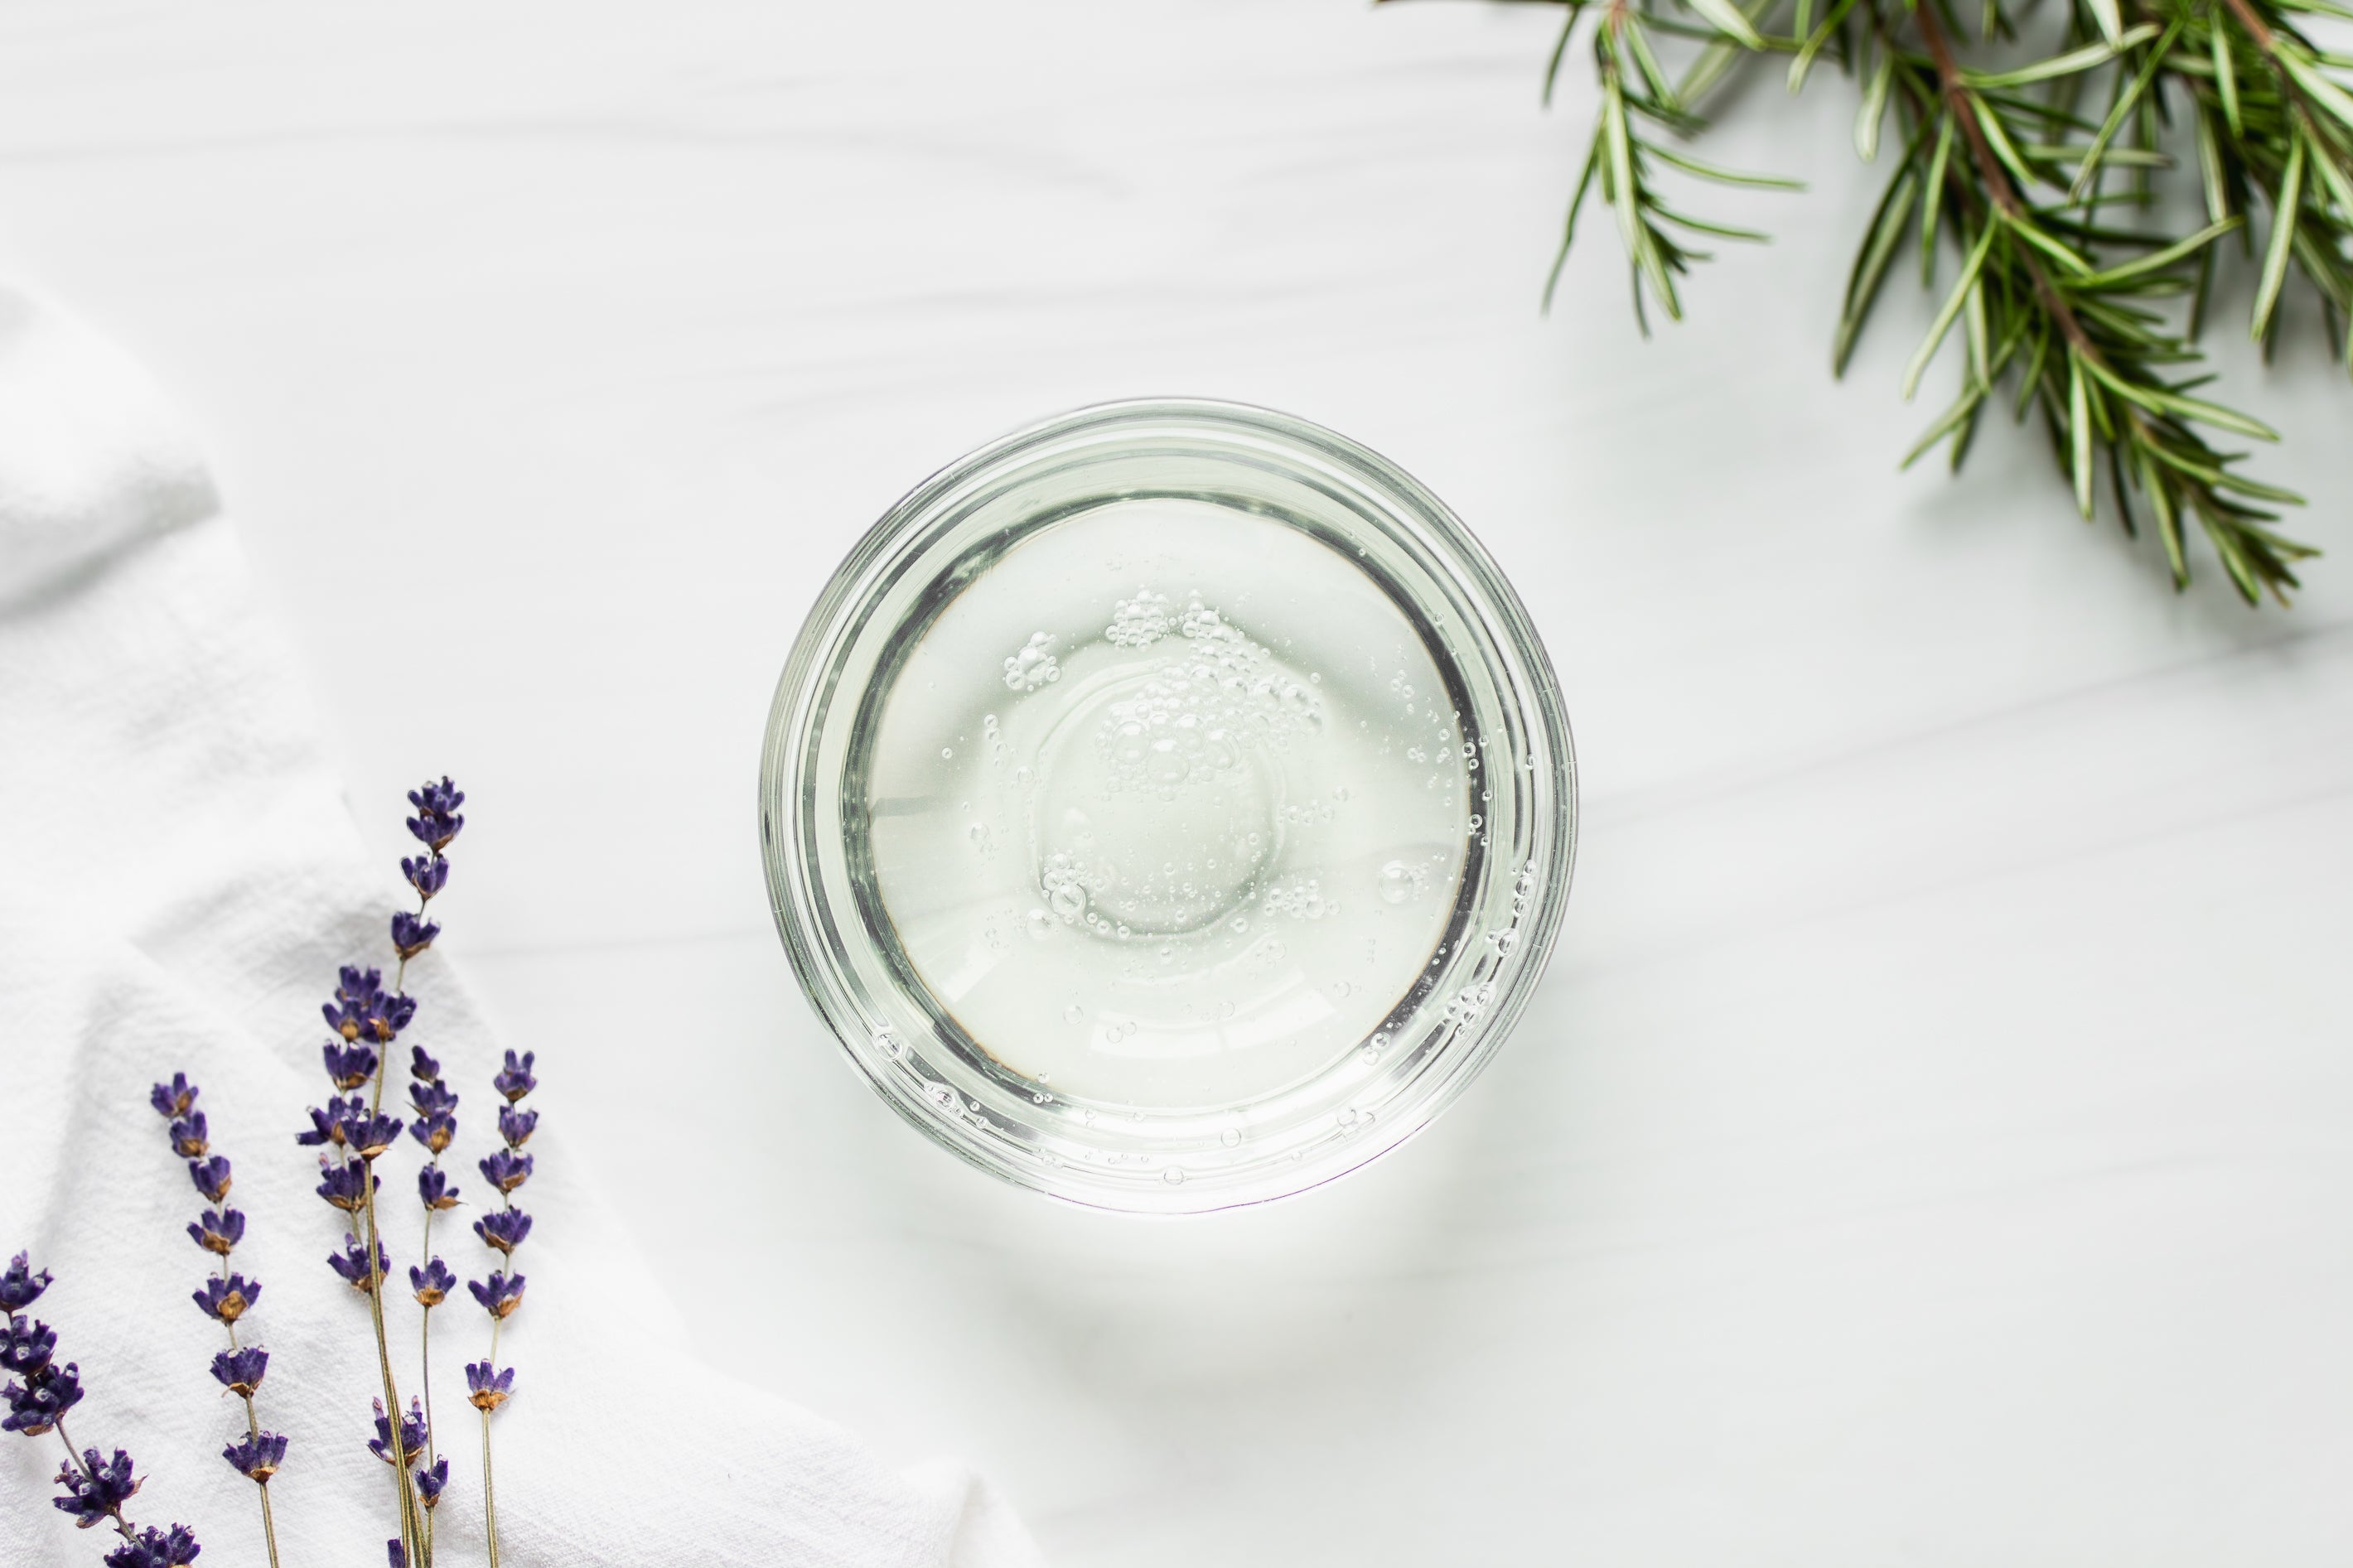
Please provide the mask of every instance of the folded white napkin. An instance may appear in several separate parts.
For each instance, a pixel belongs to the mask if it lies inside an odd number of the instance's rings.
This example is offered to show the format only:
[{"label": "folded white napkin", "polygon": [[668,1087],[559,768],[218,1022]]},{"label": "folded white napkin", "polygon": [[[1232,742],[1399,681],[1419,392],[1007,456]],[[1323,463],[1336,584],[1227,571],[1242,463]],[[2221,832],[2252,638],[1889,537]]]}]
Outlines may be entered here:
[{"label": "folded white napkin", "polygon": [[[272,1353],[259,1415],[292,1445],[271,1490],[284,1568],[380,1563],[395,1527],[390,1476],[364,1448],[378,1377],[364,1302],[327,1269],[342,1216],[314,1196],[315,1160],[292,1139],[326,1092],[320,1010],[341,963],[387,961],[386,919],[407,893],[396,868],[363,852],[286,648],[266,621],[201,459],[137,367],[54,310],[0,288],[0,1259],[24,1247],[58,1277],[33,1313],[51,1324],[88,1389],[68,1426],[81,1446],[130,1450],[145,1482],[128,1511],[141,1525],[186,1521],[205,1542],[205,1568],[264,1562],[255,1489],[218,1457],[243,1420],[206,1369],[224,1335],[189,1300],[212,1261],[185,1234],[202,1204],[147,1098],[150,1082],[189,1072],[250,1225],[234,1264],[265,1287],[242,1329]],[[488,1192],[472,1164],[491,1148],[500,1044],[538,1051],[537,1174],[519,1196],[537,1223],[518,1259],[531,1284],[500,1345],[518,1396],[494,1421],[501,1557],[507,1564],[933,1564],[1002,1568],[1040,1561],[1010,1509],[957,1464],[894,1472],[841,1430],[682,1356],[670,1295],[699,1281],[655,1277],[585,1180],[565,1139],[563,1040],[495,1041],[438,950],[410,966],[420,1014],[395,1053],[424,1044],[463,1099],[451,1168],[470,1207]],[[459,1369],[484,1352],[488,1321],[463,1292],[435,1314],[434,1406],[454,1475],[436,1519],[439,1563],[482,1562],[480,1431]],[[110,1544],[50,1508],[58,1440],[0,1434],[0,1562],[93,1563]],[[415,1146],[406,1140],[385,1161],[383,1213],[397,1289],[386,1289],[403,1394],[417,1387]],[[437,1224],[434,1247],[463,1278],[484,1278],[491,1261],[459,1210]],[[468,866],[462,837],[440,912],[461,931]],[[319,605],[357,636],[397,636],[346,605]]]}]

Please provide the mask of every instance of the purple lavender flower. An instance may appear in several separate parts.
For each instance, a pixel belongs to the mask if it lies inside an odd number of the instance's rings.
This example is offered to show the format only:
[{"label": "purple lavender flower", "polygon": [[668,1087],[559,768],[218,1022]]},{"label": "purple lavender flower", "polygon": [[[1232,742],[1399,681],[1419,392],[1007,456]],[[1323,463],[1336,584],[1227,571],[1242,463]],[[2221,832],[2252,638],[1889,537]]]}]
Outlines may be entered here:
[{"label": "purple lavender flower", "polygon": [[494,1318],[505,1319],[518,1310],[527,1279],[520,1274],[510,1275],[493,1270],[487,1282],[470,1281],[468,1288],[478,1302]]},{"label": "purple lavender flower", "polygon": [[533,1163],[532,1155],[519,1154],[508,1149],[501,1149],[479,1162],[479,1168],[485,1178],[502,1194],[512,1194],[527,1181],[532,1173]]},{"label": "purple lavender flower", "polygon": [[427,1118],[454,1112],[459,1103],[459,1097],[437,1077],[412,1082],[409,1094],[410,1103],[419,1116]]},{"label": "purple lavender flower", "polygon": [[512,1395],[514,1371],[512,1367],[494,1372],[491,1362],[486,1361],[467,1364],[465,1371],[470,1392],[470,1403],[483,1411],[495,1411]]},{"label": "purple lavender flower", "polygon": [[404,875],[419,894],[421,901],[428,901],[443,889],[447,881],[450,863],[438,854],[402,858],[401,867]]},{"label": "purple lavender flower", "polygon": [[417,1119],[409,1125],[410,1135],[432,1154],[437,1156],[447,1150],[454,1138],[457,1128],[455,1118],[445,1112]]},{"label": "purple lavender flower", "polygon": [[52,1500],[55,1507],[74,1516],[77,1528],[87,1529],[119,1514],[122,1504],[139,1490],[142,1481],[132,1476],[132,1462],[125,1450],[116,1449],[111,1460],[101,1462],[97,1449],[83,1450],[83,1466],[65,1465],[55,1479],[68,1494]]},{"label": "purple lavender flower", "polygon": [[381,1179],[374,1176],[366,1163],[348,1159],[333,1163],[322,1154],[320,1163],[322,1180],[315,1191],[328,1204],[348,1213],[356,1213],[364,1206],[370,1191],[381,1187]]},{"label": "purple lavender flower", "polygon": [[446,1173],[435,1164],[420,1168],[418,1174],[418,1191],[421,1203],[429,1210],[445,1210],[457,1206],[459,1189],[448,1183]]},{"label": "purple lavender flower", "polygon": [[422,1268],[412,1266],[407,1272],[416,1300],[428,1310],[442,1303],[459,1282],[440,1258],[434,1257]]},{"label": "purple lavender flower", "polygon": [[400,1540],[396,1538],[385,1541],[389,1568],[407,1568],[407,1560],[406,1551]]},{"label": "purple lavender flower", "polygon": [[261,1284],[257,1280],[248,1282],[240,1273],[231,1273],[227,1279],[214,1278],[206,1279],[204,1289],[193,1293],[192,1299],[202,1310],[224,1323],[233,1323],[258,1300]]},{"label": "purple lavender flower", "polygon": [[510,1105],[501,1107],[499,1111],[498,1123],[501,1138],[508,1147],[519,1149],[528,1142],[535,1129],[539,1113],[535,1110],[521,1110]]},{"label": "purple lavender flower", "polygon": [[373,1077],[380,1062],[376,1051],[365,1043],[343,1044],[332,1039],[322,1047],[326,1073],[336,1090],[350,1091],[362,1088]]},{"label": "purple lavender flower", "polygon": [[382,974],[379,969],[345,965],[340,968],[338,984],[332,1000],[322,1005],[322,1014],[329,1027],[334,1030],[347,1042],[359,1039],[363,1034],[374,1032],[368,1027],[373,1017],[381,1012],[385,998],[382,987]]},{"label": "purple lavender flower", "polygon": [[205,1113],[200,1110],[193,1110],[185,1117],[173,1121],[168,1131],[174,1152],[182,1157],[192,1159],[203,1156],[208,1150],[208,1130]]},{"label": "purple lavender flower", "polygon": [[193,1563],[202,1549],[187,1527],[174,1522],[166,1532],[149,1526],[102,1558],[103,1568],[183,1568]]},{"label": "purple lavender flower", "polygon": [[266,1485],[282,1463],[288,1444],[287,1437],[265,1432],[255,1433],[222,1450],[222,1456],[232,1468],[259,1483]]},{"label": "purple lavender flower", "polygon": [[230,1162],[224,1156],[216,1155],[206,1159],[188,1161],[188,1169],[190,1176],[197,1190],[209,1203],[219,1204],[225,1200],[232,1184],[232,1169]]},{"label": "purple lavender flower", "polygon": [[348,1042],[366,1038],[378,1043],[389,1043],[412,1019],[417,1004],[404,994],[388,994],[383,990],[381,971],[347,965],[342,968],[334,999],[322,1006],[327,1025]]},{"label": "purple lavender flower", "polygon": [[159,1114],[168,1119],[185,1116],[190,1111],[200,1091],[183,1073],[175,1073],[170,1083],[158,1083],[153,1086],[150,1102]]},{"label": "purple lavender flower", "polygon": [[428,950],[440,931],[439,925],[416,913],[398,911],[391,916],[390,931],[393,945],[399,958],[406,962]]},{"label": "purple lavender flower", "polygon": [[343,1146],[347,1143],[347,1129],[351,1121],[366,1115],[366,1102],[357,1094],[346,1100],[331,1097],[324,1108],[309,1108],[308,1111],[312,1122],[312,1131],[295,1135],[298,1144],[308,1146],[333,1145]]},{"label": "purple lavender flower", "polygon": [[202,1248],[226,1258],[242,1238],[245,1227],[245,1217],[241,1212],[233,1208],[226,1208],[218,1212],[206,1209],[198,1221],[191,1222],[186,1227],[191,1237]]},{"label": "purple lavender flower", "polygon": [[45,1324],[16,1314],[8,1318],[0,1329],[0,1370],[26,1374],[37,1373],[48,1364],[55,1349],[56,1334]]},{"label": "purple lavender flower", "polygon": [[441,1458],[430,1466],[415,1468],[413,1475],[422,1505],[428,1510],[436,1505],[448,1481],[449,1468],[448,1458]]},{"label": "purple lavender flower", "polygon": [[12,1380],[0,1392],[9,1406],[8,1415],[0,1418],[0,1430],[19,1432],[27,1436],[38,1436],[47,1432],[82,1396],[76,1363],[59,1366],[52,1362],[27,1375],[23,1386]]},{"label": "purple lavender flower", "polygon": [[438,857],[463,828],[464,817],[457,813],[466,796],[445,776],[437,784],[429,782],[408,793],[407,798],[419,815],[406,821],[411,834]]},{"label": "purple lavender flower", "polygon": [[385,1114],[363,1112],[350,1120],[343,1128],[345,1140],[364,1160],[372,1161],[388,1149],[402,1131],[403,1123],[400,1119]]},{"label": "purple lavender flower", "polygon": [[[427,1428],[420,1406],[413,1396],[410,1411],[399,1423],[400,1462],[405,1466],[424,1451]],[[391,1449],[394,1440],[392,1426],[381,1400],[372,1401],[377,1436],[367,1444],[369,1450],[385,1463],[395,1462]]]},{"label": "purple lavender flower", "polygon": [[[367,1247],[354,1235],[346,1232],[343,1251],[328,1258],[329,1266],[355,1290],[364,1294],[374,1289]],[[390,1267],[385,1250],[380,1239],[375,1243],[374,1276],[379,1278],[389,1273]]]},{"label": "purple lavender flower", "polygon": [[532,1216],[519,1209],[511,1208],[487,1213],[474,1223],[473,1228],[485,1245],[509,1255],[526,1239],[533,1225]]},{"label": "purple lavender flower", "polygon": [[413,1079],[428,1081],[437,1080],[440,1078],[440,1068],[437,1059],[432,1057],[420,1046],[412,1046],[412,1058],[410,1072]]},{"label": "purple lavender flower", "polygon": [[54,1279],[46,1269],[36,1273],[28,1269],[28,1253],[20,1251],[13,1258],[7,1269],[0,1274],[0,1310],[12,1314],[29,1305],[39,1297]]},{"label": "purple lavender flower", "polygon": [[531,1071],[536,1058],[534,1052],[524,1052],[519,1061],[515,1052],[508,1049],[504,1054],[504,1067],[493,1079],[493,1086],[511,1104],[519,1100],[536,1088],[537,1081]]},{"label": "purple lavender flower", "polygon": [[216,1352],[211,1368],[212,1374],[231,1393],[245,1398],[257,1392],[264,1380],[269,1353],[259,1345]]}]

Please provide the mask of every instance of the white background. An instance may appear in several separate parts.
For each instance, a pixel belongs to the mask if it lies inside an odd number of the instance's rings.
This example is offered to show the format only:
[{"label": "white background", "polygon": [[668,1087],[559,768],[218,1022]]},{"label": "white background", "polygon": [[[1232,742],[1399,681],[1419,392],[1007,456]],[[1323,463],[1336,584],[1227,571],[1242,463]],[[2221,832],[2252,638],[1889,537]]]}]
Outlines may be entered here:
[{"label": "white background", "polygon": [[[1687,323],[1637,339],[1610,228],[1596,220],[1549,320],[1535,301],[1592,107],[1581,50],[1549,114],[1535,100],[1552,9],[1320,1],[270,5],[17,0],[0,14],[0,266],[54,291],[153,365],[207,440],[269,597],[296,635],[390,890],[402,786],[447,768],[471,795],[445,938],[682,1299],[703,1358],[856,1426],[893,1459],[963,1452],[1009,1491],[1058,1564],[2327,1563],[2353,1556],[2353,1011],[2346,1000],[2353,860],[2353,560],[2344,437],[2353,391],[2309,338],[2308,300],[2268,378],[2242,350],[2243,278],[2218,331],[2232,395],[2288,433],[2260,471],[2312,495],[2295,526],[2333,551],[2294,612],[2243,610],[2211,564],[2176,598],[2153,545],[2074,521],[2037,434],[1989,430],[1962,480],[1894,467],[1954,373],[1907,408],[1893,385],[1927,309],[1903,277],[1844,384],[1825,365],[1849,247],[1878,189],[1848,146],[1852,89],[1832,72],[1791,103],[1770,67],[1727,98],[1711,155],[1809,179],[1809,195],[1690,197],[1780,236],[1702,269]],[[1516,580],[1563,675],[1588,790],[1580,868],[1563,946],[1512,1047],[1430,1134],[1340,1186],[1265,1211],[1163,1225],[1063,1210],[969,1173],[902,1127],[846,1069],[794,988],[762,900],[752,795],[768,693],[805,607],[855,535],[924,473],[1010,426],[1094,399],[1159,392],[1255,400],[1330,424],[1398,459],[1452,502]],[[649,1487],[692,1442],[654,1427],[607,1454]]]}]

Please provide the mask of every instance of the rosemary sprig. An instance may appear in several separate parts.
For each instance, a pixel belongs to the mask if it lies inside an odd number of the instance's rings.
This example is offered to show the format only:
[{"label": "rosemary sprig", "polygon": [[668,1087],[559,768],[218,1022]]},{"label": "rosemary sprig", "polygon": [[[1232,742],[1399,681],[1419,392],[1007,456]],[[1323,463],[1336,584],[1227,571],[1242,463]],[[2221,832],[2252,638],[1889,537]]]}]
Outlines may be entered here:
[{"label": "rosemary sprig", "polygon": [[[1547,99],[1576,31],[1588,16],[1599,109],[1546,296],[1548,304],[1590,192],[1614,209],[1644,333],[1647,299],[1681,319],[1676,279],[1701,258],[1678,235],[1765,237],[1669,207],[1657,184],[1662,169],[1715,182],[1788,187],[1793,183],[1720,169],[1681,150],[1707,125],[1696,107],[1709,90],[1762,54],[1788,54],[1789,89],[1800,90],[1826,57],[1859,85],[1854,144],[1866,163],[1897,145],[1885,189],[1857,248],[1831,352],[1834,374],[1846,368],[1900,255],[1916,249],[1923,281],[1941,303],[1902,377],[1912,397],[1955,332],[1964,344],[1957,392],[1903,460],[1906,467],[1943,445],[1957,471],[1989,408],[2041,423],[2081,516],[2094,516],[2103,489],[2127,535],[2152,525],[2179,590],[2191,582],[2189,534],[2199,533],[2249,604],[2298,586],[2295,564],[2318,552],[2272,526],[2299,497],[2242,473],[2246,456],[2216,441],[2278,439],[2264,424],[2203,394],[2211,380],[2198,345],[2217,272],[2236,247],[2254,274],[2249,330],[2269,354],[2283,330],[2280,302],[2293,272],[2316,293],[2327,330],[2353,369],[2353,101],[2338,74],[2353,63],[2320,48],[2296,22],[2306,13],[2353,16],[2332,0],[2074,0],[2046,53],[1999,69],[1980,65],[1986,45],[2019,36],[2003,0],[1985,0],[1973,47],[1949,0],[1791,0],[1787,33],[1774,32],[1781,0],[1521,0],[1562,5],[1565,22],[1545,79]],[[2206,221],[2185,232],[2160,223],[2168,181],[2196,179]],[[1692,53],[1679,78],[1661,63],[1667,47]]]}]

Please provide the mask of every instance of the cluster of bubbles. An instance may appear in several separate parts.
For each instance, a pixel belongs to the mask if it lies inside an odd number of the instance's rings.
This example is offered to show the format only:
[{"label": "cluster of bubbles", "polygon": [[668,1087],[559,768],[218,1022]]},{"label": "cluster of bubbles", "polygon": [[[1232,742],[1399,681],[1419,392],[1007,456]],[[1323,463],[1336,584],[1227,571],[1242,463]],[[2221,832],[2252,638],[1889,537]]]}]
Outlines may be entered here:
[{"label": "cluster of bubbles", "polygon": [[1340,912],[1339,901],[1324,896],[1317,880],[1312,878],[1295,878],[1288,881],[1271,886],[1264,890],[1261,901],[1261,911],[1268,916],[1284,915],[1302,920],[1317,921]]},{"label": "cluster of bubbles", "polygon": [[1113,620],[1104,632],[1105,640],[1116,647],[1134,648],[1147,647],[1172,633],[1178,622],[1170,613],[1171,602],[1168,596],[1141,588],[1135,597],[1117,602]]},{"label": "cluster of bubbles", "polygon": [[1493,1002],[1496,988],[1492,981],[1482,981],[1461,989],[1446,1005],[1443,1015],[1444,1022],[1450,1026],[1467,1026],[1476,1020]]},{"label": "cluster of bubbles", "polygon": [[1060,664],[1050,649],[1054,639],[1051,634],[1041,631],[1033,634],[1021,649],[1003,661],[1003,679],[1008,689],[1018,692],[1031,692],[1060,678]]},{"label": "cluster of bubbles", "polygon": [[1124,647],[1143,647],[1166,639],[1173,628],[1188,645],[1159,665],[1134,694],[1113,703],[1098,739],[1114,786],[1168,796],[1186,785],[1205,784],[1244,764],[1243,749],[1257,744],[1280,744],[1323,723],[1323,704],[1312,689],[1282,675],[1270,653],[1193,595],[1182,614],[1171,618],[1168,597],[1145,590],[1119,605],[1106,637]]}]

